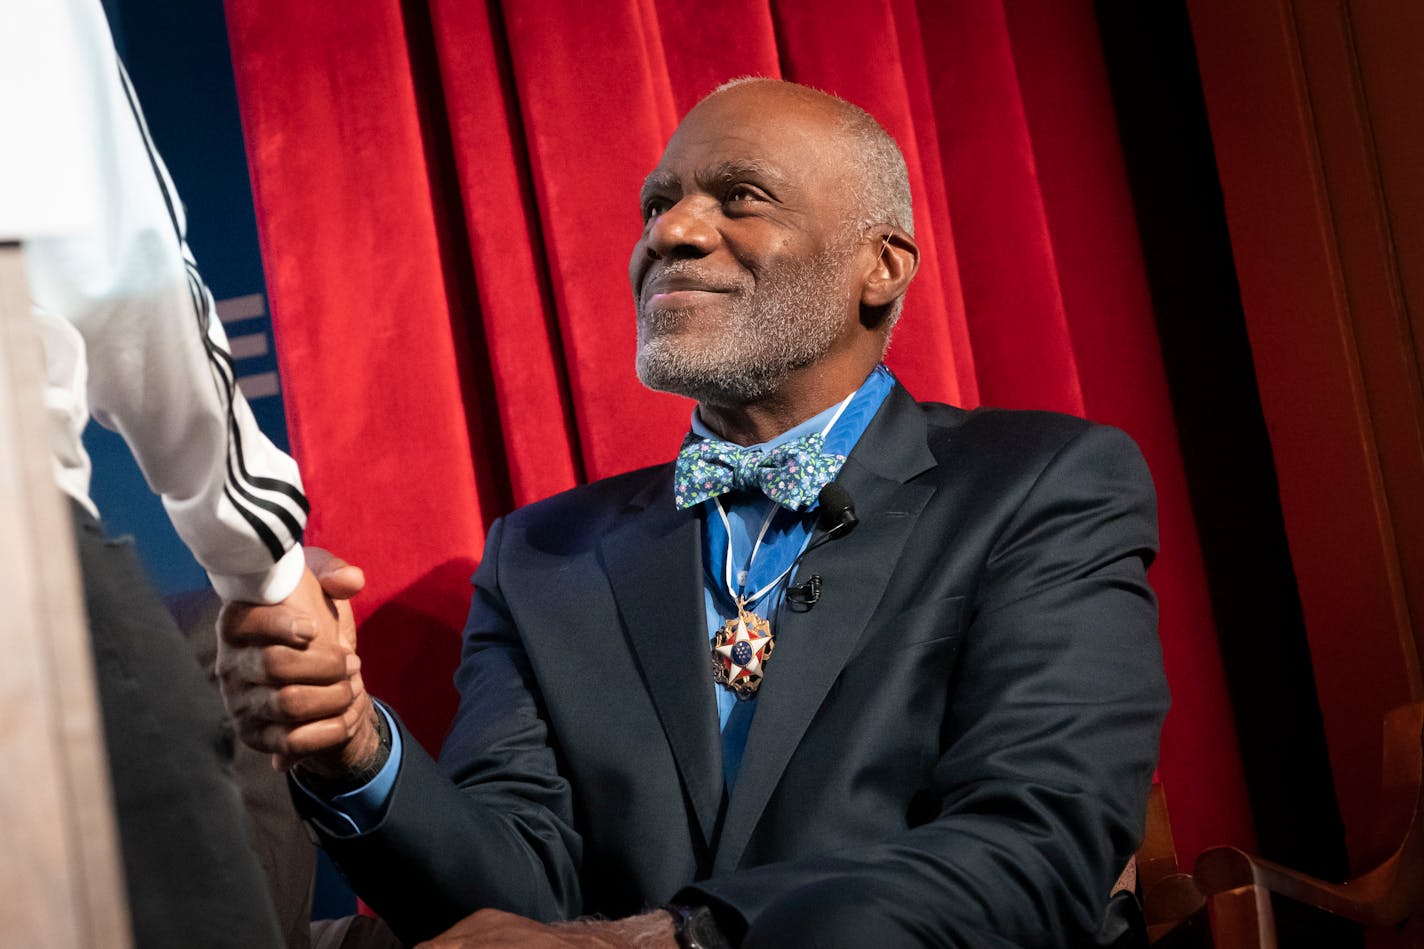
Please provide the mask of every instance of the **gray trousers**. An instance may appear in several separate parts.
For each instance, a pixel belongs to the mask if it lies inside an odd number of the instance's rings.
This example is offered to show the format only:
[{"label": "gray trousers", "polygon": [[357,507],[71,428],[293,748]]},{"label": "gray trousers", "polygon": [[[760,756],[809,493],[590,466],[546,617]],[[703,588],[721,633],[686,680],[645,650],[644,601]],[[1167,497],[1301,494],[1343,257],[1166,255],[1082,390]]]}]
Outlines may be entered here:
[{"label": "gray trousers", "polygon": [[74,504],[74,522],[96,671],[97,687],[114,793],[120,845],[137,949],[193,949],[199,947],[258,949],[282,945],[266,883],[251,845],[247,820],[232,779],[233,736],[219,703],[172,618],[152,588],[128,540],[107,540],[99,522]]}]

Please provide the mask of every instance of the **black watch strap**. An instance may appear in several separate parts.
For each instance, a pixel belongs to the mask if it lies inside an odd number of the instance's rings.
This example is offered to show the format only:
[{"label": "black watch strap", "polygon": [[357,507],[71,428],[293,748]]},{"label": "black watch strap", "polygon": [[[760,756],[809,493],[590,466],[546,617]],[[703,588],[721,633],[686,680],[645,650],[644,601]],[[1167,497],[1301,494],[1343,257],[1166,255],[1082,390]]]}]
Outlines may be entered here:
[{"label": "black watch strap", "polygon": [[668,904],[663,908],[673,916],[677,942],[680,949],[733,949],[732,944],[722,931],[710,909],[705,906],[687,906],[679,904]]},{"label": "black watch strap", "polygon": [[393,749],[393,738],[385,716],[373,700],[371,707],[372,720],[380,740],[380,748],[373,760],[360,770],[337,776],[326,776],[302,770],[298,764],[301,785],[317,796],[328,800],[336,796],[359,788],[370,782],[384,767]]}]

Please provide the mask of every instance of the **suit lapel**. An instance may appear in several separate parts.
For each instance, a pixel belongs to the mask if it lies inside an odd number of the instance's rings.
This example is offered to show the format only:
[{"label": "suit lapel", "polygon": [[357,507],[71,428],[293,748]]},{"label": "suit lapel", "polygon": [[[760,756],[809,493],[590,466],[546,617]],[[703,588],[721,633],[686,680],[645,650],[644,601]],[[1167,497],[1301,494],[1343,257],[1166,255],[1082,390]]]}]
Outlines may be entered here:
[{"label": "suit lapel", "polygon": [[694,634],[705,627],[699,520],[690,512],[677,510],[672,501],[672,475],[669,469],[667,475],[634,500],[626,514],[601,541],[604,564],[631,648],[656,709],[709,851],[721,798],[722,784],[718,723],[705,636]]},{"label": "suit lapel", "polygon": [[904,390],[896,386],[854,449],[837,479],[851,495],[861,522],[853,533],[809,553],[797,572],[803,578],[817,572],[824,580],[821,600],[807,613],[784,608],[779,612],[775,652],[761,688],[742,763],[718,844],[713,873],[720,874],[736,869],[768,801],[798,744],[875,612],[915,520],[933,492],[930,487],[905,483],[936,464],[927,446],[924,417]]}]

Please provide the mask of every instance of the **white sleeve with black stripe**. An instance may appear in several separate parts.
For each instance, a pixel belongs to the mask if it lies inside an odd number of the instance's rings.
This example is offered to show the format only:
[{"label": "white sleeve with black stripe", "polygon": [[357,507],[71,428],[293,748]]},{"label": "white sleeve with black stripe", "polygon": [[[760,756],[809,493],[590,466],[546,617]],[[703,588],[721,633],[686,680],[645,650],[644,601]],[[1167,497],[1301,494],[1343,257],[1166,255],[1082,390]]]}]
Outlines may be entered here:
[{"label": "white sleeve with black stripe", "polygon": [[308,508],[295,462],[263,436],[236,385],[232,359],[209,292],[200,277],[186,243],[184,213],[165,168],[155,151],[130,86],[112,46],[99,4],[91,3],[84,26],[94,47],[82,64],[96,131],[92,168],[101,196],[100,228],[89,234],[25,241],[32,295],[40,319],[63,320],[76,329],[88,375],[87,398],[93,417],[125,438],[152,489],[159,494],[176,528],[224,599],[274,603],[294,590],[303,567],[300,545]]}]

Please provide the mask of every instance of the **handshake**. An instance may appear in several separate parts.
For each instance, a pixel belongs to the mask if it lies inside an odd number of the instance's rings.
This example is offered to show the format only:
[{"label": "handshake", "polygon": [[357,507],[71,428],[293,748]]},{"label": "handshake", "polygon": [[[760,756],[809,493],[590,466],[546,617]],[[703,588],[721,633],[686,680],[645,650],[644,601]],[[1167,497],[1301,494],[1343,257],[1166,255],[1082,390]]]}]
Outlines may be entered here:
[{"label": "handshake", "polygon": [[322,549],[306,548],[307,566],[296,589],[283,601],[270,605],[230,602],[221,610],[216,672],[226,707],[243,742],[256,749],[272,753],[273,767],[284,772],[293,768],[321,779],[336,780],[380,767],[384,755],[373,703],[364,686],[356,653],[356,629],[349,600],[365,587],[363,571]]},{"label": "handshake", "polygon": [[[271,754],[275,770],[297,770],[307,782],[355,788],[379,771],[389,753],[380,735],[379,714],[363,684],[356,647],[356,628],[349,600],[364,588],[364,572],[322,549],[305,548],[307,566],[296,589],[283,601],[270,605],[230,602],[224,605],[218,624],[217,675],[225,704],[242,742]],[[591,919],[546,924],[488,907],[471,914],[432,941],[420,943],[422,949],[476,949],[523,947],[534,949],[608,949],[635,944],[670,949],[676,945],[672,917],[659,909],[622,920]]]}]

